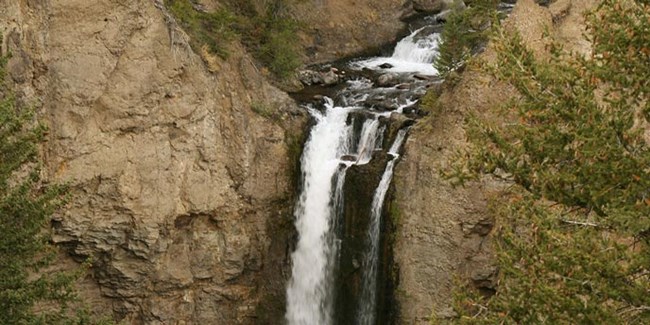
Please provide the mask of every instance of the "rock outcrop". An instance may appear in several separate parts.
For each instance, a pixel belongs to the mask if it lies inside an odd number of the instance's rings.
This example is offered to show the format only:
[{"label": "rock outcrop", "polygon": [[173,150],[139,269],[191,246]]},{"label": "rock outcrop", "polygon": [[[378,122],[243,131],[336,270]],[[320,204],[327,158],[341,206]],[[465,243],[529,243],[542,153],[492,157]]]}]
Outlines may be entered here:
[{"label": "rock outcrop", "polygon": [[453,0],[413,0],[413,7],[416,11],[428,13],[439,13],[445,10],[451,9],[455,5],[459,6],[459,8],[463,8],[465,5],[463,1]]},{"label": "rock outcrop", "polygon": [[295,17],[310,24],[308,29],[301,36],[301,41],[306,51],[308,63],[321,63],[331,61],[376,49],[395,42],[400,33],[405,31],[407,25],[399,20],[410,15],[414,12],[410,1],[397,0],[316,0],[300,2],[292,10]]},{"label": "rock outcrop", "polygon": [[[429,324],[433,317],[439,321],[453,316],[453,292],[457,287],[456,279],[466,279],[482,292],[489,295],[494,292],[497,270],[493,264],[492,241],[489,234],[494,225],[488,210],[488,202],[505,184],[489,178],[456,188],[441,177],[440,170],[447,168],[454,161],[457,150],[467,147],[467,142],[463,126],[467,113],[482,114],[513,94],[512,90],[484,73],[469,66],[455,86],[443,89],[436,106],[439,111],[433,112],[414,127],[406,144],[402,162],[397,166],[394,180],[396,189],[392,213],[397,216],[394,253],[395,261],[399,269],[396,299],[400,306],[399,324]],[[547,8],[538,5],[532,0],[520,0],[505,23],[506,29],[519,31],[527,45],[542,56],[548,43],[543,37],[545,26],[549,27],[554,36],[566,44],[568,50],[586,52],[585,42],[577,37],[584,28],[582,13],[596,2],[577,0],[556,1]],[[489,61],[495,57],[493,51],[489,45],[482,58]],[[499,121],[504,117],[491,116]]]},{"label": "rock outcrop", "polygon": [[112,315],[128,324],[244,324],[281,322],[284,306],[284,290],[293,228],[291,219],[294,178],[306,116],[287,95],[267,83],[244,50],[234,44],[229,61],[211,57],[210,72],[203,60],[188,47],[188,39],[159,1],[143,0],[54,1],[38,0],[1,0],[0,5],[0,30],[4,36],[3,51],[13,53],[8,69],[21,100],[36,106],[42,119],[49,125],[48,140],[43,149],[45,179],[71,184],[72,203],[52,220],[55,242],[78,260],[93,259],[93,267],[80,293],[97,313]]}]

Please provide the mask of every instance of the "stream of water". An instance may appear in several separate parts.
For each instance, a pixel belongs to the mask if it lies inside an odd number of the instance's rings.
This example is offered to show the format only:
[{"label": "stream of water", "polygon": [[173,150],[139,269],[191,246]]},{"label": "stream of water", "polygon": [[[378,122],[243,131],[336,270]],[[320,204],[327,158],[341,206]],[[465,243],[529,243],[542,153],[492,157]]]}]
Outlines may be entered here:
[{"label": "stream of water", "polygon": [[[417,101],[434,79],[423,80],[422,75],[434,76],[437,72],[431,64],[436,55],[439,35],[427,26],[413,32],[398,43],[391,57],[379,57],[356,60],[346,65],[350,72],[344,88],[330,98],[326,97],[318,102],[305,105],[315,122],[312,127],[301,156],[302,174],[302,191],[295,209],[295,223],[299,236],[296,248],[292,255],[292,276],[287,288],[287,302],[286,321],[292,325],[328,325],[342,322],[335,299],[353,299],[337,294],[337,279],[348,275],[341,275],[342,247],[347,247],[342,234],[346,217],[345,201],[346,177],[350,170],[375,163],[384,163],[383,172],[372,196],[372,203],[364,209],[366,229],[361,231],[361,259],[352,259],[352,273],[361,285],[354,300],[354,315],[346,315],[345,324],[379,324],[379,312],[378,277],[381,263],[382,223],[384,202],[389,191],[394,168],[400,157],[399,151],[407,137],[409,126],[404,121],[413,117]],[[400,85],[378,87],[370,75],[379,76],[388,72]],[[353,71],[364,72],[352,77]]]},{"label": "stream of water", "polygon": [[398,153],[405,139],[408,128],[400,130],[388,152],[391,158],[388,162],[378,187],[375,192],[371,206],[370,221],[370,226],[368,230],[368,237],[370,244],[370,248],[365,256],[363,267],[363,282],[358,319],[358,323],[364,325],[375,324],[375,320],[377,315],[376,311],[377,289],[377,278],[379,259],[381,220],[383,204],[391,182],[395,165],[399,157]]}]

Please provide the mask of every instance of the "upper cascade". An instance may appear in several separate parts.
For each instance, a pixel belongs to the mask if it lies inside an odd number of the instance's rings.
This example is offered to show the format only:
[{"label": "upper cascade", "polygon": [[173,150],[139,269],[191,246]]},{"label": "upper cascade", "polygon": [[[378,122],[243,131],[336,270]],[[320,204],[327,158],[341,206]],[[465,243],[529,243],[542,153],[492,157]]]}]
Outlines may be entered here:
[{"label": "upper cascade", "polygon": [[362,70],[360,69],[382,70],[387,72],[402,73],[418,73],[426,75],[437,75],[438,71],[433,66],[433,62],[437,56],[440,39],[439,33],[433,33],[430,26],[426,26],[416,30],[406,37],[397,43],[395,48],[391,57],[377,57],[356,61],[351,63],[352,68]]},{"label": "upper cascade", "polygon": [[391,58],[400,61],[416,63],[424,63],[431,64],[437,55],[437,51],[440,40],[440,37],[438,33],[427,33],[428,26],[418,29],[397,44]]}]

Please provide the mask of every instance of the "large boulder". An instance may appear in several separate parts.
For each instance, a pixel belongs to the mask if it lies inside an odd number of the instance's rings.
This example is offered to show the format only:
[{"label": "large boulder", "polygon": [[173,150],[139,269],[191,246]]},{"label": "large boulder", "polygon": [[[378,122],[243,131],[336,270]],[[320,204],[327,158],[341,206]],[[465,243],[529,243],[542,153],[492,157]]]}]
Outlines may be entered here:
[{"label": "large boulder", "polygon": [[395,73],[387,73],[378,77],[377,81],[377,85],[381,87],[391,87],[396,85],[400,83],[399,75]]},{"label": "large boulder", "polygon": [[413,0],[413,7],[416,11],[420,12],[429,13],[439,13],[451,9],[455,6],[459,6],[459,7],[464,9],[465,5],[463,1],[455,0]]},{"label": "large boulder", "polygon": [[305,63],[310,64],[328,62],[381,48],[398,40],[398,36],[402,33],[407,25],[399,19],[412,10],[411,6],[404,6],[405,0],[345,0],[321,1],[294,1],[290,7],[291,15],[305,22],[305,28],[296,36],[305,53]]}]

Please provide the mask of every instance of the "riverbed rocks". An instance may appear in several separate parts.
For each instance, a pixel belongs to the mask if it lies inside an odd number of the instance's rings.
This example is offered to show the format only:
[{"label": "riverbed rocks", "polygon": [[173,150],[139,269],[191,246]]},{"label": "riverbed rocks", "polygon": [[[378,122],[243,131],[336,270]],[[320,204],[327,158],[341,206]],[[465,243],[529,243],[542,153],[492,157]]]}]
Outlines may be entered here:
[{"label": "riverbed rocks", "polygon": [[339,73],[338,69],[331,68],[323,72],[322,71],[306,70],[302,70],[298,72],[298,79],[303,85],[307,86],[320,85],[328,87],[338,84],[344,80],[344,76]]},{"label": "riverbed rocks", "polygon": [[381,111],[391,111],[396,110],[399,106],[399,105],[396,99],[389,99],[381,97],[376,97],[366,101],[367,105],[376,110]]},{"label": "riverbed rocks", "polygon": [[400,77],[398,74],[394,73],[388,73],[380,75],[377,79],[377,85],[381,87],[391,87],[396,85],[400,83]]},{"label": "riverbed rocks", "polygon": [[298,80],[303,84],[307,86],[319,84],[323,84],[323,79],[320,73],[316,71],[310,70],[302,70],[298,72]]},{"label": "riverbed rocks", "polygon": [[303,85],[308,86],[314,86],[318,85],[328,87],[333,86],[342,82],[346,79],[345,76],[345,71],[340,71],[335,68],[331,67],[323,71],[318,71],[306,69],[298,72],[298,79]]},{"label": "riverbed rocks", "polygon": [[336,73],[334,69],[331,69],[330,71],[323,73],[321,73],[322,83],[323,85],[328,86],[334,85],[338,83],[342,79]]}]

